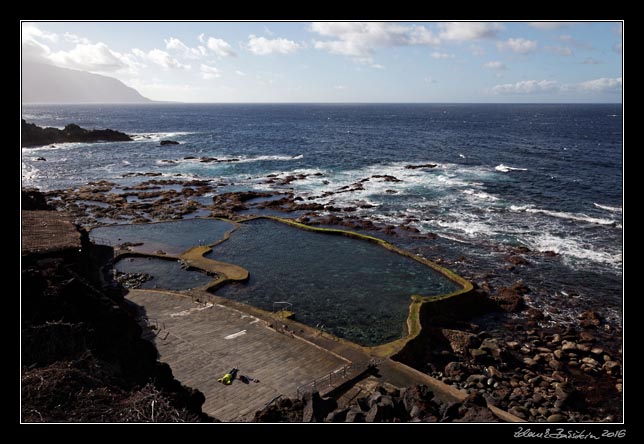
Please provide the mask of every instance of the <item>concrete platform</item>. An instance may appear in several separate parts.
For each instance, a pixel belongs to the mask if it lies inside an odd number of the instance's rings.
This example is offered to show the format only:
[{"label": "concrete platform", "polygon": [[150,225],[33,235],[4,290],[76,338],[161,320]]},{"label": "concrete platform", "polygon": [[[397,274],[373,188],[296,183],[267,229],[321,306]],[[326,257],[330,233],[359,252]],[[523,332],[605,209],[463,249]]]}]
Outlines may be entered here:
[{"label": "concrete platform", "polygon": [[[202,391],[206,397],[203,411],[223,421],[240,421],[249,419],[268,402],[280,394],[289,397],[295,397],[297,387],[346,364],[347,360],[299,338],[279,333],[269,328],[264,321],[235,309],[218,304],[204,304],[195,302],[189,297],[170,292],[146,290],[131,290],[127,298],[145,309],[152,324],[159,327],[155,342],[160,355],[160,360],[170,365],[176,378],[184,384]],[[244,385],[238,378],[229,387],[216,381],[233,367],[239,368],[239,375],[248,375],[261,381]]]}]

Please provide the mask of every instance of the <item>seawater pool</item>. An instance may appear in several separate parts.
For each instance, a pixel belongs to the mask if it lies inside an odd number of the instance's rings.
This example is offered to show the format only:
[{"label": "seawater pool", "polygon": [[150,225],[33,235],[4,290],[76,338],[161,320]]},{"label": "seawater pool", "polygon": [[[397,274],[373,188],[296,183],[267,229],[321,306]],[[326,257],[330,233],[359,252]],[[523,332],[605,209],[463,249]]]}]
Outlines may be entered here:
[{"label": "seawater pool", "polygon": [[151,275],[152,279],[143,283],[139,288],[150,289],[155,289],[182,290],[194,288],[212,282],[214,278],[197,271],[189,271],[181,268],[181,264],[175,260],[168,260],[149,257],[127,257],[118,261],[115,265],[115,270],[126,273],[145,273]]},{"label": "seawater pool", "polygon": [[[288,302],[296,320],[365,346],[380,345],[407,335],[406,322],[412,295],[433,296],[457,291],[460,286],[424,264],[363,239],[301,229],[275,220],[257,219],[241,223],[227,240],[213,247],[205,257],[245,267],[250,272],[248,281],[241,283],[229,283],[214,290],[217,295],[271,311],[285,307],[275,302]],[[122,225],[97,228],[90,233],[91,238],[107,239],[113,244],[128,242],[144,242],[142,246],[133,248],[138,252],[152,253],[159,249],[176,256],[196,245],[215,243],[234,227],[231,223],[212,219],[192,219],[152,224]],[[183,270],[177,261],[138,257],[121,259],[116,265],[117,270],[130,273],[143,272],[155,278],[144,283],[141,288],[162,288],[173,290],[193,288],[211,282],[213,278],[199,272]]]},{"label": "seawater pool", "polygon": [[457,290],[460,286],[423,264],[365,240],[304,230],[271,220],[261,219],[244,223],[228,240],[216,246],[206,257],[239,265],[250,271],[248,282],[229,284],[216,290],[217,295],[237,300],[270,311],[274,309],[274,302],[290,302],[295,313],[295,319],[310,326],[317,327],[362,345],[377,345],[398,339],[406,334],[406,321],[412,294],[430,296],[448,293]]},{"label": "seawater pool", "polygon": [[204,244],[211,244],[224,238],[226,232],[231,231],[234,227],[230,222],[214,219],[191,219],[178,221],[146,224],[135,224],[99,227],[94,229],[90,232],[90,239],[99,243],[104,242],[115,245],[127,242],[136,243],[142,242],[143,245],[134,247],[135,251],[145,253],[153,253],[160,249],[170,255],[179,255],[194,246]]}]

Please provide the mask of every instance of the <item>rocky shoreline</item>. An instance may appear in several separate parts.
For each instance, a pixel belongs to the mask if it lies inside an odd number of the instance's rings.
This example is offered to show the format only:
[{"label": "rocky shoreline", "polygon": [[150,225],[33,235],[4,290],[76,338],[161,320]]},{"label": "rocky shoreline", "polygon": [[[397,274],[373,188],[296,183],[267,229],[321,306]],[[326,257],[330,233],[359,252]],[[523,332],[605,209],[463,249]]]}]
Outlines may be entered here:
[{"label": "rocky shoreline", "polygon": [[[437,319],[430,328],[424,329],[414,352],[395,358],[446,383],[468,392],[473,396],[531,422],[618,422],[622,420],[622,330],[602,316],[598,310],[578,309],[577,319],[567,324],[558,323],[533,300],[532,295],[539,289],[531,289],[516,279],[512,269],[524,266],[525,249],[507,252],[507,268],[495,271],[507,285],[494,288],[485,274],[472,275],[460,269],[458,263],[447,259],[437,261],[455,269],[473,282],[485,308],[468,317]],[[287,188],[280,192],[221,192],[229,184],[215,181],[160,178],[161,173],[131,173],[145,181],[135,185],[123,186],[107,181],[94,182],[74,189],[45,192],[49,205],[70,212],[80,224],[88,228],[113,223],[140,223],[196,217],[223,217],[233,220],[245,218],[252,214],[279,214],[309,225],[337,226],[391,238],[430,241],[437,237],[431,233],[419,233],[412,217],[398,225],[378,223],[356,215],[360,206],[339,208],[313,201],[319,196],[297,197]],[[373,175],[329,194],[350,192],[360,188],[365,181],[396,182],[396,177]],[[303,174],[296,176],[266,176],[266,182],[285,185],[308,176]],[[575,302],[553,300],[565,308]],[[409,166],[413,168],[431,168],[431,165]]]}]

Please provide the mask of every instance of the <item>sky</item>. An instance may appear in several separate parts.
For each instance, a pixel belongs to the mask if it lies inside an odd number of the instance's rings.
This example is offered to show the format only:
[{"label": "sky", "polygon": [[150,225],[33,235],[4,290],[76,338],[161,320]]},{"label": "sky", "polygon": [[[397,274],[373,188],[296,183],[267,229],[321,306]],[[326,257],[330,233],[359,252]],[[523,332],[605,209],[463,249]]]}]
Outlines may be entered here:
[{"label": "sky", "polygon": [[622,99],[622,55],[623,23],[619,22],[23,22],[21,26],[22,59],[41,62],[115,77],[152,100],[187,102],[374,102],[483,103],[619,103]]}]

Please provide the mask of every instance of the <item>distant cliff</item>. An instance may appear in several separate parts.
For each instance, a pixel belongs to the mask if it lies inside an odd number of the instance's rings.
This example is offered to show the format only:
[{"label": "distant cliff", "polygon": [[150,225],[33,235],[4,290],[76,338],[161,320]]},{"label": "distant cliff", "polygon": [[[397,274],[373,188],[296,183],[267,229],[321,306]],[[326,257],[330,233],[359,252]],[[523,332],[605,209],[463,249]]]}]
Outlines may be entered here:
[{"label": "distant cliff", "polygon": [[62,130],[50,127],[44,128],[38,126],[32,123],[28,123],[22,118],[22,138],[21,147],[27,147],[38,146],[56,143],[83,142],[88,143],[106,141],[130,141],[134,139],[124,133],[109,129],[97,130],[88,130],[80,127],[74,124],[69,124]]},{"label": "distant cliff", "polygon": [[119,80],[111,77],[39,63],[22,61],[22,103],[46,103],[50,104],[95,103],[135,103],[139,104],[146,103],[152,103],[152,101],[144,97],[136,90],[127,86]]}]

